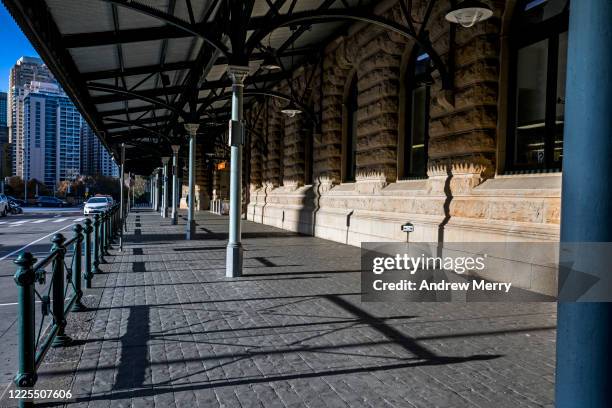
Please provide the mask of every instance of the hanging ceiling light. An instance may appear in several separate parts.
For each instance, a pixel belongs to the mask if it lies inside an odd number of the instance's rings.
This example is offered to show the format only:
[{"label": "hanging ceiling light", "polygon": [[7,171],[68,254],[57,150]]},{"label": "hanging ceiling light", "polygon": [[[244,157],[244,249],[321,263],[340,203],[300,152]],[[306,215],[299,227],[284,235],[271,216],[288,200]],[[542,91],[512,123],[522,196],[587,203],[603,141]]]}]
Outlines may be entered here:
[{"label": "hanging ceiling light", "polygon": [[459,4],[448,12],[445,17],[447,21],[459,24],[464,27],[468,28],[471,27],[477,23],[488,19],[493,15],[493,11],[485,4],[476,0],[464,0]]},{"label": "hanging ceiling light", "polygon": [[282,67],[276,57],[275,52],[271,45],[271,40],[272,32],[268,37],[268,46],[265,50],[266,54],[260,68],[270,71],[274,71],[281,70]]},{"label": "hanging ceiling light", "polygon": [[297,115],[302,113],[302,110],[297,106],[293,100],[291,100],[287,106],[281,110],[281,114],[282,113],[292,118],[296,116]]},{"label": "hanging ceiling light", "polygon": [[[293,83],[293,78],[292,76],[289,82],[290,92],[292,98],[287,106],[281,110],[281,114],[282,113],[292,118],[298,114],[302,114],[302,111],[293,100],[294,94]],[[291,60],[291,69],[294,69],[293,53],[292,51]],[[291,45],[293,51],[294,51],[295,39]],[[291,27],[292,35],[295,31],[294,27]]]},{"label": "hanging ceiling light", "polygon": [[261,68],[270,71],[277,71],[282,69],[277,60],[277,58],[272,55],[266,55],[261,65]]}]

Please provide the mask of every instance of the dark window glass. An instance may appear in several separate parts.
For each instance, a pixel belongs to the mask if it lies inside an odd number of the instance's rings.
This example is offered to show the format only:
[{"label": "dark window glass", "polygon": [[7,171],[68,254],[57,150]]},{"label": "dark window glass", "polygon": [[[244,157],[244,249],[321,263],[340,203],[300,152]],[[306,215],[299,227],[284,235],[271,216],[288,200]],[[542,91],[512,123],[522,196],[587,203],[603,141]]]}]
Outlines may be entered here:
[{"label": "dark window glass", "polygon": [[514,26],[513,46],[514,66],[511,86],[515,89],[511,94],[508,140],[508,170],[535,169],[560,169],[563,155],[563,135],[566,69],[567,55],[567,0],[530,0],[519,3],[519,14]]},{"label": "dark window glass", "polygon": [[345,163],[344,182],[348,182],[355,181],[356,169],[357,127],[358,94],[357,76],[354,74],[349,90],[346,102],[346,110],[347,114],[346,121],[346,139],[344,155]]},{"label": "dark window glass", "polygon": [[431,77],[431,62],[428,54],[417,51],[414,54],[408,69],[410,70],[406,80],[408,93],[406,97],[408,118],[406,129],[404,148],[403,177],[407,178],[412,177],[425,177],[427,165],[427,149],[429,136],[428,132],[429,124],[430,91]]},{"label": "dark window glass", "polygon": [[516,149],[514,163],[521,165],[533,165],[544,164],[544,158],[546,107],[548,40],[543,40],[518,50],[517,68],[516,121]]}]

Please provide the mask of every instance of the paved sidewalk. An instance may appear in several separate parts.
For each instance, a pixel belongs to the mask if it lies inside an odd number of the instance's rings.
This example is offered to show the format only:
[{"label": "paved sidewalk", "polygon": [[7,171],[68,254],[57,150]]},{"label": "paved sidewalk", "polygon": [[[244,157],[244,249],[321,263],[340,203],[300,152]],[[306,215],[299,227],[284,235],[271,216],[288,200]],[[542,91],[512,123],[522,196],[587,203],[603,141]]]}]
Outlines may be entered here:
[{"label": "paved sidewalk", "polygon": [[229,280],[224,277],[227,218],[207,213],[198,214],[198,241],[184,241],[184,225],[173,226],[152,212],[143,211],[131,214],[123,253],[112,252],[104,279],[95,280],[104,289],[71,386],[78,406],[103,407],[382,407],[552,407],[555,339],[555,304],[425,304],[360,303],[359,249],[244,221],[245,277]]}]

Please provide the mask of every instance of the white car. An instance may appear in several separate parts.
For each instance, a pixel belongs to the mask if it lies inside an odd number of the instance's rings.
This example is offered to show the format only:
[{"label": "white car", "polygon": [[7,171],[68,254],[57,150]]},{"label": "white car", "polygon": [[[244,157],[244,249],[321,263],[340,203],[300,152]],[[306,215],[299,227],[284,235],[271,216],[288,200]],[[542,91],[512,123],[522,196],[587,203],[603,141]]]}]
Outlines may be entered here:
[{"label": "white car", "polygon": [[84,215],[88,215],[97,213],[101,213],[107,210],[113,203],[106,197],[92,197],[85,203],[84,208]]},{"label": "white car", "polygon": [[0,216],[3,217],[7,216],[7,215],[10,211],[10,209],[8,199],[4,194],[0,194]]}]

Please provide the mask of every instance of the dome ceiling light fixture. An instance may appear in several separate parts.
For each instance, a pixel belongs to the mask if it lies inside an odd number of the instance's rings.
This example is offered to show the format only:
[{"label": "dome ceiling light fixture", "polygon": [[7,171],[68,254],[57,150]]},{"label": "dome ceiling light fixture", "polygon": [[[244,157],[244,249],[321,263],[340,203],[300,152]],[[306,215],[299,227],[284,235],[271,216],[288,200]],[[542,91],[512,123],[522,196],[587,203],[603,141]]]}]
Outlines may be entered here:
[{"label": "dome ceiling light fixture", "polygon": [[271,41],[272,33],[270,33],[268,37],[268,45],[266,48],[267,53],[261,65],[261,68],[268,71],[277,71],[283,69],[278,59],[274,50],[271,45]]},{"label": "dome ceiling light fixture", "polygon": [[285,114],[291,118],[295,117],[297,115],[302,113],[302,110],[297,106],[293,100],[291,100],[288,105],[281,110],[281,113]]},{"label": "dome ceiling light fixture", "polygon": [[261,68],[268,71],[277,71],[282,69],[282,68],[279,64],[276,57],[273,55],[266,55],[261,65]]},{"label": "dome ceiling light fixture", "polygon": [[453,23],[459,24],[463,27],[468,28],[474,26],[476,23],[484,21],[488,19],[493,15],[493,11],[485,4],[476,0],[464,0],[455,7],[452,8],[445,16],[446,20]]},{"label": "dome ceiling light fixture", "polygon": [[[302,111],[297,105],[294,100],[294,96],[293,77],[288,82],[290,90],[291,99],[288,105],[281,110],[281,112],[291,118],[293,118],[297,115],[302,113]],[[291,58],[291,69],[294,69],[294,62],[293,57],[294,53],[292,52]],[[295,40],[290,44],[293,52],[294,50]],[[292,36],[295,31],[295,27],[291,27]]]}]

